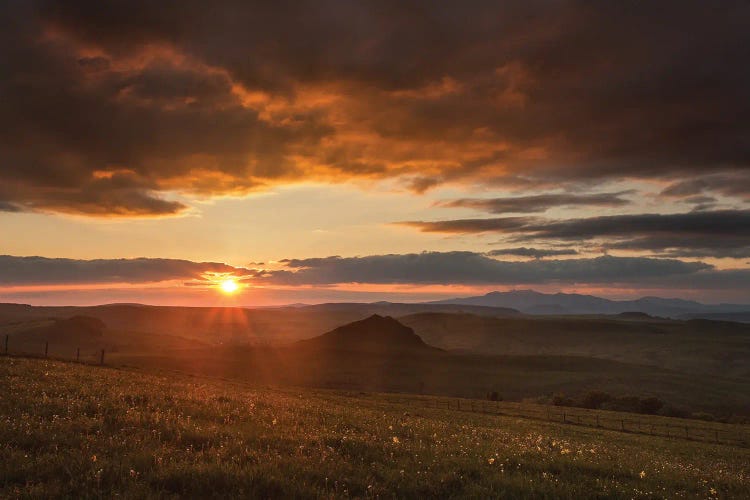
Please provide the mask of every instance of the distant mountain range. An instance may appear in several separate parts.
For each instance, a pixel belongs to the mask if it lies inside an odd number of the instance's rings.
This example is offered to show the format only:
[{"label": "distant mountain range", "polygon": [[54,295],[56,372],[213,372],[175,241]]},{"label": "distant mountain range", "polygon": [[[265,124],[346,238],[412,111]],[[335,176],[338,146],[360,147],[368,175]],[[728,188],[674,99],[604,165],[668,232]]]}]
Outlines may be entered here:
[{"label": "distant mountain range", "polygon": [[671,298],[645,297],[634,300],[611,300],[590,295],[558,293],[554,294],[547,294],[529,290],[514,290],[507,292],[491,292],[485,295],[428,302],[429,304],[475,306],[512,308],[526,314],[567,315],[574,314],[618,314],[626,312],[640,312],[655,316],[675,318],[709,318],[719,320],[750,321],[750,304],[720,304],[710,305],[688,300]]}]

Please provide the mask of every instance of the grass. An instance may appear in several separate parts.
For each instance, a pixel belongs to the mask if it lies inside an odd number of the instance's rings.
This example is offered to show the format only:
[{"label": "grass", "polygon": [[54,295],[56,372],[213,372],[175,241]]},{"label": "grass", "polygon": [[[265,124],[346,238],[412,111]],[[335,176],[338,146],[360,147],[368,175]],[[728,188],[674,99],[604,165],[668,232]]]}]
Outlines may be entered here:
[{"label": "grass", "polygon": [[610,498],[750,498],[750,449],[632,434],[518,418],[427,408],[417,402],[399,401],[387,395],[251,387],[206,379],[149,374],[51,361],[0,357],[0,382],[4,387],[0,403],[0,497],[242,497],[411,497]]}]

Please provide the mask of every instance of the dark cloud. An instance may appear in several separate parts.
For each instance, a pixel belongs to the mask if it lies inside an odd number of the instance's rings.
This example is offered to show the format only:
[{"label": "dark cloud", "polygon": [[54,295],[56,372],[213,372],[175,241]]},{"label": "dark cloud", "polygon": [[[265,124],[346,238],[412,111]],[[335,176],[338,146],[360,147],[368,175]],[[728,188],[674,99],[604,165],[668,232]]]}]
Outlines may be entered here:
[{"label": "dark cloud", "polygon": [[750,173],[746,172],[738,171],[735,172],[701,176],[683,180],[671,184],[661,192],[662,196],[671,197],[692,199],[699,198],[705,193],[720,194],[727,196],[742,198],[750,202]]},{"label": "dark cloud", "polygon": [[463,219],[436,221],[407,221],[394,224],[416,228],[423,232],[448,233],[457,233],[461,234],[491,232],[511,233],[517,231],[521,231],[532,224],[539,219],[533,217],[502,217],[504,218],[467,219]]},{"label": "dark cloud", "polygon": [[632,194],[634,191],[622,191],[613,193],[581,194],[566,193],[485,199],[477,198],[467,198],[448,201],[439,203],[441,207],[459,207],[470,208],[498,214],[507,213],[525,213],[542,212],[555,207],[586,206],[601,206],[614,207],[629,204],[629,200],[622,198],[623,195]]},{"label": "dark cloud", "polygon": [[86,260],[38,257],[22,257],[4,255],[0,257],[0,284],[8,285],[56,284],[107,283],[145,283],[169,280],[202,280],[204,273],[230,273],[243,275],[251,271],[219,263],[201,262],[173,259],[142,258],[132,259],[106,259]]},{"label": "dark cloud", "polygon": [[662,278],[685,274],[691,275],[700,271],[712,269],[709,265],[698,262],[685,262],[673,259],[634,258],[605,256],[591,259],[537,260],[518,262],[501,261],[474,252],[424,252],[417,254],[395,254],[345,258],[341,257],[294,259],[284,261],[289,270],[269,271],[263,280],[278,284],[310,284],[365,283],[466,284],[536,284],[562,282],[569,284],[576,283],[600,283],[621,282],[632,283],[653,278]]},{"label": "dark cloud", "polygon": [[655,251],[664,251],[674,255],[729,257],[744,257],[750,255],[750,210],[724,210],[720,211],[694,211],[690,213],[619,215],[552,221],[536,218],[521,218],[517,217],[436,221],[432,222],[419,221],[400,223],[427,232],[452,233],[473,233],[496,232],[504,233],[519,241],[568,241],[583,242],[594,239],[600,240],[605,248]]},{"label": "dark cloud", "polygon": [[[609,2],[452,2],[381,1],[217,2],[111,2],[5,1],[0,8],[0,175],[0,198],[22,209],[122,215],[169,214],[185,208],[163,198],[166,192],[213,194],[246,192],[268,184],[314,178],[325,181],[399,176],[420,192],[441,182],[564,183],[628,177],[672,179],[747,171],[750,154],[750,68],[749,3],[740,1],[722,2],[721,8],[696,0],[651,3]],[[91,189],[97,172],[128,170],[139,184],[127,192],[104,185]]]},{"label": "dark cloud", "polygon": [[531,257],[537,259],[556,256],[563,256],[576,255],[580,252],[574,249],[544,249],[524,247],[518,247],[514,248],[510,248],[496,249],[486,253],[490,256],[512,256]]},{"label": "dark cloud", "polygon": [[0,212],[17,212],[21,211],[21,208],[14,204],[0,200]]}]

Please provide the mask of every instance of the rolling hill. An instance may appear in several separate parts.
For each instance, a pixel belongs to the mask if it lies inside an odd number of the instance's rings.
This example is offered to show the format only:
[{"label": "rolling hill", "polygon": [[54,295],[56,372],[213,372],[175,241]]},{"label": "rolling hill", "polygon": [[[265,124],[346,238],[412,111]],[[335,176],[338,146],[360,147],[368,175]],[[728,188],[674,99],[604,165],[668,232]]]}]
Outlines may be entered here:
[{"label": "rolling hill", "polygon": [[399,352],[424,352],[436,349],[428,345],[410,328],[389,316],[373,315],[365,319],[344,325],[317,337],[300,341],[294,346],[308,349],[325,350],[342,350],[372,354],[377,353],[383,354]]}]

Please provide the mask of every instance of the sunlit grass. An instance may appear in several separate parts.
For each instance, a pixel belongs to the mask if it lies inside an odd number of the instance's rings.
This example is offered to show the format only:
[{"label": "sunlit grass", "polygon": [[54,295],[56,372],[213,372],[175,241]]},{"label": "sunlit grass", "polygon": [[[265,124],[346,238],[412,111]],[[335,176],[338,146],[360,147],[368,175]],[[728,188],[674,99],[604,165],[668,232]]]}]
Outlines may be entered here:
[{"label": "sunlit grass", "polygon": [[671,498],[750,497],[750,451],[746,449],[627,434],[513,418],[463,413],[395,403],[391,398],[368,394],[346,395],[323,391],[258,389],[198,379],[179,379],[49,361],[1,358],[0,377],[4,390],[0,403],[0,497],[35,496],[108,497],[120,494],[135,497],[164,496],[348,497],[449,497],[453,496]]}]

